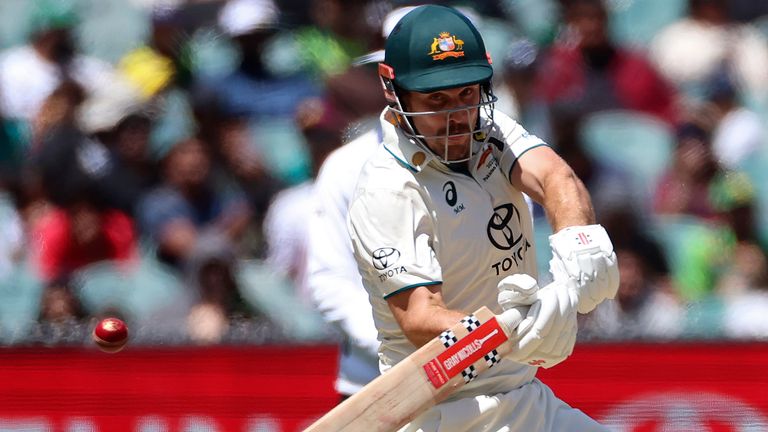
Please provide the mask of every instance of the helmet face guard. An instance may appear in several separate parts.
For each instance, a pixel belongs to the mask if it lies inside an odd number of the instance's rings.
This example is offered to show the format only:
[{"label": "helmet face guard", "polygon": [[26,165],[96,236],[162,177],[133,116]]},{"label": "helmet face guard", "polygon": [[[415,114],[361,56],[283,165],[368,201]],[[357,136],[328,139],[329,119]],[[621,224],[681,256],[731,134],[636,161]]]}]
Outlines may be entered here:
[{"label": "helmet face guard", "polygon": [[[436,111],[407,111],[403,106],[398,95],[394,91],[394,98],[387,109],[395,114],[399,126],[404,134],[423,150],[441,162],[447,164],[469,161],[481,148],[480,143],[484,143],[493,124],[493,113],[495,104],[498,100],[491,90],[490,83],[480,84],[481,90],[480,103]],[[436,116],[443,115],[445,119],[445,133],[437,135],[425,135],[419,132],[415,125],[414,118],[422,116]],[[463,157],[453,158],[449,157],[449,139],[460,137],[470,137],[467,152]],[[466,113],[466,118],[473,119],[473,111],[476,118],[473,125],[468,125],[468,132],[451,133],[451,116],[457,113]],[[428,143],[432,142],[432,148]]]}]

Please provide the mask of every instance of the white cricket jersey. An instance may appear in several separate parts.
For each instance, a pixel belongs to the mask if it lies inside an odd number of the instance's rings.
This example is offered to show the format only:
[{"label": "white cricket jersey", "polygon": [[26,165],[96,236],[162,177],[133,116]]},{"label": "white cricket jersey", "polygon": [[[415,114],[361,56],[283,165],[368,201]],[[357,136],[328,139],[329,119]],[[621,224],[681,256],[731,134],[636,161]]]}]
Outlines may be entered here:
[{"label": "white cricket jersey", "polygon": [[306,286],[311,293],[314,303],[326,321],[335,325],[346,338],[340,354],[338,377],[335,386],[339,393],[347,395],[357,392],[366,384],[379,375],[377,350],[379,346],[368,294],[363,286],[353,254],[346,223],[347,212],[357,179],[364,163],[380,144],[380,134],[377,127],[330,153],[324,162],[314,184],[314,211],[310,213],[307,234],[307,264],[308,268]]},{"label": "white cricket jersey", "polygon": [[[523,194],[511,185],[508,173],[502,173],[498,161],[503,147],[509,148],[515,160],[529,150],[547,144],[528,133],[516,122],[498,111],[493,112],[495,123],[482,147],[468,162],[472,177],[453,171],[427,154],[384,118],[382,112],[383,144],[363,167],[349,211],[349,228],[358,267],[371,300],[380,342],[380,368],[384,371],[414,352],[417,348],[407,340],[387,305],[386,297],[421,286],[442,284],[442,298],[448,308],[469,313],[485,305],[497,314],[503,312],[497,302],[497,284],[503,277],[516,273],[525,273],[538,278],[531,216]],[[533,379],[537,368],[505,360],[456,393],[451,399],[509,391]]]}]

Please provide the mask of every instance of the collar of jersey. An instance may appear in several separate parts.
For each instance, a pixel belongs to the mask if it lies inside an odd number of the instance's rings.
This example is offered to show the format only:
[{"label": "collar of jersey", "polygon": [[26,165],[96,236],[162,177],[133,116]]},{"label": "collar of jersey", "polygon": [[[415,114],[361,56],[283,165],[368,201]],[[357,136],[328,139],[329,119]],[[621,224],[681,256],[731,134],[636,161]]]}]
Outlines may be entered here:
[{"label": "collar of jersey", "polygon": [[[426,152],[413,142],[413,140],[405,135],[398,127],[389,122],[386,118],[387,108],[380,114],[380,121],[382,126],[383,138],[383,144],[386,150],[401,164],[413,172],[420,172],[434,157],[430,153]],[[422,161],[419,165],[414,162],[414,157],[419,153],[424,156]],[[420,155],[417,160],[423,158]]]}]

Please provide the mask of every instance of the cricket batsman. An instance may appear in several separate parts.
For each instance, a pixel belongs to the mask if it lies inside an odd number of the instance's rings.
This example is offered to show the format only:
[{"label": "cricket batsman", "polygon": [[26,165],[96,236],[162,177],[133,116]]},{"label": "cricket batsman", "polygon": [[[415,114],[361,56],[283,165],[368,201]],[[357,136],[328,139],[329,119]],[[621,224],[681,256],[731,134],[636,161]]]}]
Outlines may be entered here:
[{"label": "cricket batsman", "polygon": [[[607,429],[557,398],[535,375],[539,367],[551,367],[565,360],[572,352],[577,331],[576,314],[589,312],[604,300],[615,296],[619,280],[616,258],[607,232],[596,223],[588,191],[570,168],[546,143],[526,132],[522,126],[494,108],[491,61],[478,30],[464,15],[452,8],[427,4],[411,11],[396,26],[386,41],[384,62],[378,67],[388,105],[381,115],[382,143],[363,167],[349,209],[348,224],[356,260],[372,305],[379,342],[379,365],[383,373],[471,312],[485,305],[513,329],[512,309],[529,305],[527,315],[518,328],[512,353],[472,380],[446,400],[413,419],[402,431],[603,431]],[[555,233],[548,239],[554,255],[549,266],[557,283],[539,289],[531,218],[523,192],[543,205]]]}]

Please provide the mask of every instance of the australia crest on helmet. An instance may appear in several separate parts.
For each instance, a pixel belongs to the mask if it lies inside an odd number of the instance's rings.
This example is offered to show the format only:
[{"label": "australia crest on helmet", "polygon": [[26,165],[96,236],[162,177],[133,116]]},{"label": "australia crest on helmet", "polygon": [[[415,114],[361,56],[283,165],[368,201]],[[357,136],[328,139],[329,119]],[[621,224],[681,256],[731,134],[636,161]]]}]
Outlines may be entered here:
[{"label": "australia crest on helmet", "polygon": [[465,53],[463,50],[464,41],[451,34],[448,32],[441,32],[438,37],[433,38],[433,41],[431,45],[431,51],[427,54],[431,55],[433,60],[442,60],[449,57],[463,57]]}]

